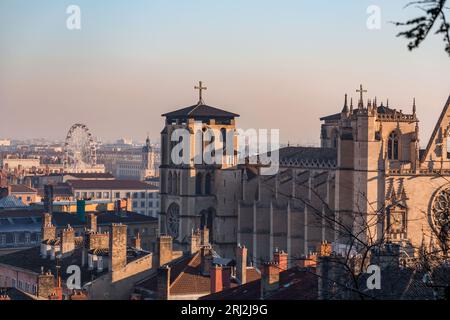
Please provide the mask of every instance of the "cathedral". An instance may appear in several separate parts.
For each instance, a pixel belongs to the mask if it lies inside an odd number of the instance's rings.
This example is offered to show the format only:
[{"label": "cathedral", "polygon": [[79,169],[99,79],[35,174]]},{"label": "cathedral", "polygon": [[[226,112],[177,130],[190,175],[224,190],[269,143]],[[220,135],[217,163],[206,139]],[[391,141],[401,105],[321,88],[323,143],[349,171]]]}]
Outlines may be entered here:
[{"label": "cathedral", "polygon": [[[246,246],[252,263],[256,265],[271,259],[274,249],[284,250],[292,257],[306,256],[324,242],[331,242],[335,251],[356,247],[360,244],[370,245],[377,242],[390,241],[400,244],[405,257],[413,257],[424,245],[430,251],[450,230],[450,140],[450,96],[425,149],[420,148],[419,121],[414,100],[408,113],[376,100],[365,100],[364,95],[367,91],[360,86],[358,103],[354,105],[346,97],[340,112],[321,118],[321,147],[287,147],[279,149],[278,172],[271,176],[261,174],[261,163],[239,162],[236,120],[240,115],[206,105],[203,101],[201,93],[205,88],[200,83],[200,98],[198,104],[164,114],[165,125],[161,135],[161,201],[160,232],[171,235],[180,248],[188,247],[194,229],[207,227],[214,249],[222,255],[232,257],[238,244]],[[213,165],[191,161],[181,165],[172,163],[171,154],[175,144],[171,136],[175,129],[185,128],[193,137],[201,124],[199,128],[235,132],[231,144],[234,149],[229,158],[223,157],[224,161]],[[197,146],[194,138],[189,140],[191,155]],[[213,142],[201,140],[205,144]]]}]

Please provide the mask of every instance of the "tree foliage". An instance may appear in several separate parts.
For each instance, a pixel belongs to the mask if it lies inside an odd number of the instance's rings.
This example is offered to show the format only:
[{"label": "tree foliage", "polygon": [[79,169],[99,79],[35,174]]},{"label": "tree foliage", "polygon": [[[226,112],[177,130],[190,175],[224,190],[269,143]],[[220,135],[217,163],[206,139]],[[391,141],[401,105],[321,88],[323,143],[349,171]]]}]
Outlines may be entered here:
[{"label": "tree foliage", "polygon": [[424,12],[424,14],[405,22],[395,22],[395,26],[402,26],[408,28],[408,29],[397,34],[398,37],[403,37],[409,40],[408,47],[409,50],[413,50],[419,47],[429,34],[434,31],[435,34],[443,36],[443,40],[445,44],[445,50],[450,57],[450,25],[446,16],[449,12],[449,7],[446,7],[447,0],[421,0],[408,3],[406,7],[416,6]]}]

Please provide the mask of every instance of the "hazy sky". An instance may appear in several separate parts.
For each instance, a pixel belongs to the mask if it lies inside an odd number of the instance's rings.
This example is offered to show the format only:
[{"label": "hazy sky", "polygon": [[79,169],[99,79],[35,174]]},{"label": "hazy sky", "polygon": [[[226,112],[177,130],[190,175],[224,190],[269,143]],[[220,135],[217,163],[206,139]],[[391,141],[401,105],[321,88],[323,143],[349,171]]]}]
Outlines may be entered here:
[{"label": "hazy sky", "polygon": [[[418,51],[410,52],[406,50],[406,40],[394,37],[399,30],[388,22],[412,17],[415,11],[402,9],[408,0],[382,0],[378,1],[348,0],[338,1],[266,0],[71,0],[0,0],[0,137],[19,138],[39,137],[63,138],[71,124],[78,122],[86,123],[94,135],[106,140],[127,137],[143,140],[147,132],[156,140],[164,124],[160,114],[197,103],[197,93],[192,89],[198,80],[203,80],[209,88],[204,97],[207,104],[239,113],[238,126],[245,128],[280,128],[283,142],[310,144],[319,142],[320,128],[319,117],[341,111],[345,92],[357,97],[355,91],[361,82],[369,91],[368,96],[384,100],[389,97],[391,106],[410,111],[413,97],[417,97],[418,113],[422,123],[422,144],[425,144],[450,92],[450,59],[444,52],[441,37],[431,36]],[[71,3],[81,7],[81,30],[67,30],[66,25],[66,9]],[[368,5],[377,4],[382,10],[382,30],[369,30],[366,26]]]}]

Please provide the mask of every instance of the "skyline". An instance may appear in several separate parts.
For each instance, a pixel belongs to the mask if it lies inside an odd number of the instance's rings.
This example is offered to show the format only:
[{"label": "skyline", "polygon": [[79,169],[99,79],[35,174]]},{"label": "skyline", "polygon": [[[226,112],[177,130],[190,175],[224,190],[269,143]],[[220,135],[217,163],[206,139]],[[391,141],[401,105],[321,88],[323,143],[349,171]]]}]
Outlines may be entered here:
[{"label": "skyline", "polygon": [[0,56],[0,108],[6,116],[0,129],[0,138],[39,138],[64,139],[68,129],[75,122],[86,123],[96,137],[104,141],[124,137],[143,140],[148,131],[153,142],[158,138],[164,123],[161,114],[195,104],[198,96],[193,87],[202,79],[208,88],[205,94],[206,104],[241,114],[237,125],[243,128],[281,128],[281,143],[302,144],[318,144],[320,133],[319,118],[342,110],[345,92],[355,99],[359,96],[355,91],[361,82],[368,91],[366,98],[377,98],[385,103],[388,97],[392,107],[408,112],[412,109],[412,99],[416,97],[418,117],[421,121],[421,146],[427,143],[434,125],[450,92],[450,81],[447,71],[450,64],[439,37],[430,37],[419,50],[408,52],[405,39],[394,37],[399,30],[388,21],[401,21],[411,17],[414,11],[402,9],[407,1],[376,1],[382,12],[382,30],[368,30],[366,9],[373,1],[353,1],[314,3],[303,1],[285,1],[274,3],[269,1],[218,3],[203,1],[134,1],[131,6],[122,1],[98,1],[94,4],[87,1],[76,1],[82,12],[82,30],[71,31],[65,28],[66,7],[74,2],[37,1],[31,4],[24,1],[1,1],[0,7]]}]

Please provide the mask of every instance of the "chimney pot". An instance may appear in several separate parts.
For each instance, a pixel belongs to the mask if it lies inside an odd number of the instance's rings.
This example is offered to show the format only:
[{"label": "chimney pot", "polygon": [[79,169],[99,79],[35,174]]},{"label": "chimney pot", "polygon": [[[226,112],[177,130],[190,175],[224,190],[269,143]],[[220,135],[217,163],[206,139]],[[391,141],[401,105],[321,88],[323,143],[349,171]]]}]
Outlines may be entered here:
[{"label": "chimney pot", "polygon": [[271,293],[279,289],[279,276],[280,272],[279,265],[274,262],[266,262],[262,264],[261,287],[261,298],[263,299],[267,297]]},{"label": "chimney pot", "polygon": [[274,254],[274,260],[279,266],[280,272],[285,271],[288,269],[288,255],[286,252],[282,251],[278,251],[278,248],[277,250]]},{"label": "chimney pot", "polygon": [[211,267],[211,273],[210,277],[211,283],[211,293],[217,293],[222,291],[223,289],[223,270],[221,265],[214,265],[212,266]]},{"label": "chimney pot", "polygon": [[247,248],[244,246],[238,246],[236,250],[236,276],[240,282],[241,284],[245,284],[247,281]]}]

